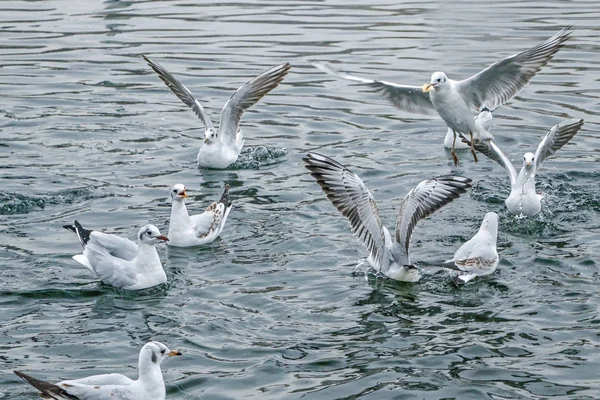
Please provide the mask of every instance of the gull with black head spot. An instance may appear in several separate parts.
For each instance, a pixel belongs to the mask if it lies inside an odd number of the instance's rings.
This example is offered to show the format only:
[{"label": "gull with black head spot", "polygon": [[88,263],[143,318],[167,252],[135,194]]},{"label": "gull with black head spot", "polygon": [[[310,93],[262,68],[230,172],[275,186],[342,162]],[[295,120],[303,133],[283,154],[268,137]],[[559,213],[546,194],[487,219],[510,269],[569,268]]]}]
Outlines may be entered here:
[{"label": "gull with black head spot", "polygon": [[212,242],[219,236],[225,225],[227,218],[232,207],[232,203],[229,200],[229,185],[225,185],[223,193],[219,201],[211,203],[206,210],[201,214],[190,216],[183,199],[188,198],[186,187],[182,184],[176,184],[170,190],[170,195],[172,202],[172,207],[168,234],[169,240],[167,244],[170,246],[181,247],[189,247],[196,246]]},{"label": "gull with black head spot", "polygon": [[471,179],[458,176],[442,176],[422,181],[401,200],[393,239],[388,230],[382,224],[374,198],[359,177],[343,165],[328,157],[315,153],[310,153],[303,159],[307,168],[333,204],[349,221],[353,232],[366,246],[369,252],[368,262],[376,270],[390,278],[398,281],[415,282],[420,279],[420,272],[410,261],[409,247],[412,234],[418,222],[464,194],[471,185]]},{"label": "gull with black head spot", "polygon": [[583,126],[583,119],[570,119],[556,125],[547,133],[539,144],[535,153],[528,152],[524,154],[522,167],[518,174],[511,161],[501,149],[492,141],[483,141],[476,139],[472,142],[463,136],[463,141],[473,145],[475,149],[505,168],[509,175],[511,187],[511,193],[505,201],[508,210],[514,215],[534,216],[540,212],[542,195],[536,193],[535,177],[543,162],[570,141]]},{"label": "gull with black head spot", "polygon": [[205,125],[204,140],[198,153],[197,162],[199,167],[219,169],[226,168],[237,160],[243,146],[244,142],[240,124],[243,113],[281,83],[291,67],[289,63],[278,65],[266,71],[238,88],[225,104],[221,112],[219,128],[215,129],[209,116],[200,103],[193,95],[190,90],[183,85],[168,71],[158,63],[143,55],[144,59],[160,78],[183,103],[190,107]]},{"label": "gull with black head spot", "polygon": [[143,346],[139,354],[138,370],[139,376],[137,380],[133,380],[119,373],[96,375],[74,380],[65,380],[54,384],[43,381],[16,370],[14,373],[40,391],[40,396],[45,399],[68,400],[164,400],[166,396],[166,391],[160,365],[168,357],[182,355],[179,351],[171,350],[161,342],[151,341]]},{"label": "gull with black head spot", "polygon": [[[571,32],[569,27],[560,31],[544,42],[520,53],[501,59],[480,72],[464,80],[456,81],[447,77],[446,73],[440,71],[433,73],[429,82],[421,87],[402,85],[384,81],[371,80],[339,72],[327,65],[320,63],[314,64],[318,69],[341,78],[366,84],[380,92],[398,108],[404,111],[427,115],[439,115],[453,132],[453,142],[456,143],[456,134],[462,133],[478,140],[488,140],[494,138],[489,132],[476,123],[472,112],[480,112],[484,105],[493,110],[510,100],[548,63],[569,37]],[[459,162],[453,145],[452,154],[454,162]],[[477,161],[475,150],[471,148],[474,159]]]},{"label": "gull with black head spot", "polygon": [[130,290],[137,290],[149,288],[166,282],[167,278],[155,247],[158,243],[168,241],[167,237],[161,235],[157,227],[153,225],[146,225],[139,230],[137,244],[125,238],[110,234],[85,229],[77,220],[73,225],[67,225],[63,227],[76,233],[83,248],[83,253],[73,256],[75,260],[90,270],[105,283],[115,287]]}]

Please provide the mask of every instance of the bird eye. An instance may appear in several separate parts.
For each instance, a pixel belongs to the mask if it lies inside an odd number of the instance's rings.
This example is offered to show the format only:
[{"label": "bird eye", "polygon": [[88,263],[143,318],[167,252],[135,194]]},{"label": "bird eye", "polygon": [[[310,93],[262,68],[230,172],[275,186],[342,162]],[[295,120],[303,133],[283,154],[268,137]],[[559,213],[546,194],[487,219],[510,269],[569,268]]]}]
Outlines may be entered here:
[{"label": "bird eye", "polygon": [[439,78],[438,77],[437,82],[441,82],[441,79]]},{"label": "bird eye", "polygon": [[173,192],[176,193],[177,193],[177,189],[174,189]]},{"label": "bird eye", "polygon": [[167,350],[163,349],[161,350],[161,354],[165,354],[165,351]]},{"label": "bird eye", "polygon": [[151,236],[152,232],[149,230],[145,232],[147,233],[146,234],[149,236]]}]

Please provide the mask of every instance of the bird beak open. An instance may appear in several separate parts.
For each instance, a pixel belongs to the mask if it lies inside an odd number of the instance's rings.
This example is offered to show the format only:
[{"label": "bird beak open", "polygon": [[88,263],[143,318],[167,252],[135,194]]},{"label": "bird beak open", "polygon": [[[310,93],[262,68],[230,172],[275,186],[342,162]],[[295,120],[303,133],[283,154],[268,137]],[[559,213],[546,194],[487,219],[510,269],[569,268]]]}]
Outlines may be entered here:
[{"label": "bird beak open", "polygon": [[167,237],[163,235],[159,236],[157,236],[156,239],[163,241],[169,241],[168,237]]},{"label": "bird beak open", "polygon": [[166,355],[171,356],[181,356],[182,354],[181,352],[174,350],[170,352]]},{"label": "bird beak open", "polygon": [[183,192],[179,194],[182,198],[189,198],[189,197],[186,192],[185,189]]},{"label": "bird beak open", "polygon": [[422,91],[425,92],[429,92],[433,90],[435,90],[435,88],[434,84],[428,83],[430,84],[424,84],[422,87]]}]

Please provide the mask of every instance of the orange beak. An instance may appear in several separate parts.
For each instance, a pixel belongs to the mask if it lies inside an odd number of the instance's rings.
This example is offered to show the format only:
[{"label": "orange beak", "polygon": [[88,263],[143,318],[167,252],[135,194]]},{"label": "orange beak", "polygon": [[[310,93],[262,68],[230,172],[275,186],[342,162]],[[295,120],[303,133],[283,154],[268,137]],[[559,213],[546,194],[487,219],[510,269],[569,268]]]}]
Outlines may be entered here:
[{"label": "orange beak", "polygon": [[422,87],[422,91],[425,92],[429,92],[433,90],[435,90],[435,88],[433,84],[429,83],[430,84],[424,84]]},{"label": "orange beak", "polygon": [[180,192],[180,196],[184,198],[189,198],[189,197],[186,192],[186,190],[184,190],[181,194]]},{"label": "orange beak", "polygon": [[168,237],[162,235],[155,238],[163,241],[169,241]]},{"label": "orange beak", "polygon": [[181,356],[182,354],[181,352],[174,350],[172,351],[166,355],[170,356]]}]

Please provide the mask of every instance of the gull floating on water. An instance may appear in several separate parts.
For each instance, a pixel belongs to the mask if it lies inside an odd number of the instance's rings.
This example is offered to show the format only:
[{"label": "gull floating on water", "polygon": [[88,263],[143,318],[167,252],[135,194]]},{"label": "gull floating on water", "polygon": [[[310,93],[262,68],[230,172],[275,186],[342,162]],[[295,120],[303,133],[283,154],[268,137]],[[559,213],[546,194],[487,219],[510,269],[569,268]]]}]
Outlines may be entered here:
[{"label": "gull floating on water", "polygon": [[67,380],[52,384],[32,377],[19,371],[14,371],[16,375],[20,377],[41,392],[40,396],[47,399],[66,400],[70,399],[89,400],[164,400],[166,396],[165,386],[160,366],[161,362],[168,357],[181,355],[180,351],[171,351],[162,343],[153,341],[144,345],[140,351],[139,358],[139,376],[137,380],[133,380],[121,374],[116,373],[97,375],[75,380]]},{"label": "gull floating on water", "polygon": [[[439,115],[453,132],[454,142],[458,132],[480,140],[493,139],[492,135],[475,123],[473,112],[479,112],[484,105],[493,110],[507,102],[521,90],[543,66],[547,64],[571,34],[570,27],[560,31],[544,42],[520,53],[501,59],[475,75],[461,81],[450,80],[444,72],[433,72],[429,83],[421,87],[402,85],[389,82],[372,80],[341,73],[323,63],[315,63],[316,68],[340,78],[367,84],[380,92],[401,110],[420,114]],[[455,164],[459,161],[453,147],[452,154]],[[477,160],[474,149],[472,148],[473,157]]]},{"label": "gull floating on water", "polygon": [[75,260],[96,274],[105,283],[121,289],[136,290],[152,287],[166,282],[167,278],[156,250],[155,245],[162,241],[168,241],[167,237],[161,235],[157,227],[153,225],[147,225],[141,228],[138,233],[138,244],[115,235],[85,229],[77,220],[73,225],[67,225],[63,227],[76,233],[83,248],[83,254],[72,256]]},{"label": "gull floating on water", "polygon": [[172,207],[168,234],[169,240],[167,244],[170,246],[183,247],[188,247],[200,245],[212,242],[219,236],[225,224],[233,203],[229,202],[229,185],[225,185],[223,193],[218,203],[214,201],[202,214],[190,216],[183,200],[188,197],[185,186],[181,184],[176,184],[170,190],[170,194],[172,201]]},{"label": "gull floating on water", "polygon": [[490,275],[495,271],[499,262],[499,257],[496,249],[498,225],[498,216],[495,212],[490,212],[485,215],[480,228],[476,235],[460,247],[456,252],[451,260],[447,260],[446,263],[453,263],[458,270],[462,272],[457,277],[456,283],[465,283],[478,276]]},{"label": "gull floating on water", "polygon": [[[508,209],[512,214],[528,216],[534,216],[540,212],[542,195],[535,193],[535,175],[547,157],[552,155],[572,139],[581,128],[583,124],[583,119],[571,119],[554,126],[545,136],[537,147],[535,154],[529,152],[524,155],[522,168],[518,174],[511,161],[493,141],[474,140],[473,144],[475,149],[505,168],[509,175],[511,186],[511,192],[505,203]],[[469,142],[464,136],[463,141]]]},{"label": "gull floating on water", "polygon": [[374,198],[359,177],[343,165],[328,157],[315,153],[309,153],[303,160],[311,173],[335,207],[349,220],[353,233],[367,246],[369,253],[368,262],[374,269],[395,280],[411,282],[417,282],[420,277],[420,271],[410,262],[409,247],[412,234],[418,221],[430,215],[463,194],[471,185],[471,179],[457,176],[443,176],[422,181],[405,196],[400,203],[394,239],[382,224]]},{"label": "gull floating on water", "polygon": [[158,63],[143,55],[142,56],[159,77],[183,103],[192,108],[195,113],[205,125],[204,140],[197,157],[198,166],[207,168],[224,169],[237,160],[244,143],[242,132],[240,128],[240,123],[243,113],[269,92],[279,85],[291,67],[289,63],[281,64],[266,71],[238,88],[225,104],[221,112],[219,130],[215,129],[209,116],[200,103],[186,87],[177,80],[174,76]]}]

